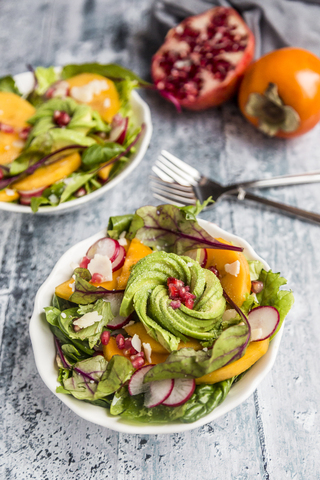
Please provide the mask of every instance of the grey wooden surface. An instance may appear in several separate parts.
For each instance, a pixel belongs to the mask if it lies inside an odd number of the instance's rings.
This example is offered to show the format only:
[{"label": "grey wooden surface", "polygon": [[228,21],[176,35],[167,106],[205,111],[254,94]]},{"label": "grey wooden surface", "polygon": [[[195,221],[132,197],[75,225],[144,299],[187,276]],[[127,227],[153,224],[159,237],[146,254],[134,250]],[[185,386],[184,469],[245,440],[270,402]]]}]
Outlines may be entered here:
[{"label": "grey wooden surface", "polygon": [[[297,301],[288,318],[280,350],[274,368],[252,396],[240,406],[215,422],[190,432],[172,435],[127,435],[100,428],[77,417],[46,388],[36,370],[28,332],[28,326],[36,291],[48,275],[57,260],[69,247],[106,226],[109,215],[131,212],[143,204],[156,204],[147,185],[152,163],[162,147],[169,150],[218,180],[224,182],[319,169],[320,161],[319,137],[320,125],[303,137],[289,141],[266,138],[254,130],[240,117],[235,102],[207,112],[177,114],[172,106],[151,92],[140,92],[151,107],[154,131],[150,147],[143,161],[126,182],[80,210],[58,216],[30,216],[0,211],[0,296],[1,386],[0,479],[111,479],[150,480],[216,479],[229,480],[261,479],[268,480],[296,479],[308,480],[320,478],[319,449],[319,286],[320,251],[319,246],[320,227],[251,205],[224,200],[201,216],[246,239],[273,268],[285,275]],[[0,75],[25,71],[25,64],[44,65],[91,61],[119,62],[148,79],[153,43],[147,35],[150,0],[22,0],[0,0],[0,42],[1,54]],[[264,195],[320,213],[320,185],[268,190]]]}]

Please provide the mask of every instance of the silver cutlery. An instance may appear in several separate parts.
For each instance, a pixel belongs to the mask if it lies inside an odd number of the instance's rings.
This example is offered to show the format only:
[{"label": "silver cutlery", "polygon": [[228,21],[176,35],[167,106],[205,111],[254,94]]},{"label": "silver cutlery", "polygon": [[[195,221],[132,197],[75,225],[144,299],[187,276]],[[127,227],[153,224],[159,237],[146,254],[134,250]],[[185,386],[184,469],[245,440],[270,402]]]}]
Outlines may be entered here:
[{"label": "silver cutlery", "polygon": [[201,203],[211,196],[216,201],[226,195],[230,195],[240,200],[246,199],[258,202],[270,207],[275,208],[292,215],[318,223],[320,223],[320,214],[307,211],[258,196],[247,191],[248,188],[266,188],[320,182],[320,171],[299,174],[280,176],[267,179],[236,183],[224,186],[204,176],[197,170],[163,149],[152,169],[156,176],[151,176],[151,185],[153,194],[156,198],[178,206],[189,205],[195,204],[197,198]]}]

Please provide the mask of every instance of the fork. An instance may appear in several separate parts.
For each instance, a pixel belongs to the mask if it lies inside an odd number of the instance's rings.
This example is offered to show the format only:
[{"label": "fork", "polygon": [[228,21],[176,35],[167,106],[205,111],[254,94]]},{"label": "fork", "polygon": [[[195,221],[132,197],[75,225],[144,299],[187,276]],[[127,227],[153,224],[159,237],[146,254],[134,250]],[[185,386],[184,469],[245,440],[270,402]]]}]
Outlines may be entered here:
[{"label": "fork", "polygon": [[288,175],[259,180],[236,183],[224,186],[204,176],[197,170],[184,162],[163,149],[152,169],[156,176],[151,176],[151,185],[154,197],[178,206],[190,205],[195,204],[197,199],[202,203],[210,196],[216,201],[224,196],[229,195],[236,197],[240,200],[246,199],[258,202],[273,208],[279,209],[289,214],[318,223],[320,223],[320,214],[307,211],[288,205],[273,201],[266,198],[255,195],[246,191],[249,188],[266,188],[270,187],[314,183],[320,181],[320,171],[292,175]]}]

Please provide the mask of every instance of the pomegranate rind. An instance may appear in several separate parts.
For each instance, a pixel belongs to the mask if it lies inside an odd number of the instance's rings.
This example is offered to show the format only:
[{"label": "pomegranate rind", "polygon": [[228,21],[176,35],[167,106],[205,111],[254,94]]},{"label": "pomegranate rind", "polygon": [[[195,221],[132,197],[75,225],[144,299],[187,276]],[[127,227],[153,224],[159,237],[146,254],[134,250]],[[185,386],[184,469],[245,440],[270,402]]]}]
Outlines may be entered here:
[{"label": "pomegranate rind", "polygon": [[253,309],[248,315],[248,321],[252,330],[258,329],[262,329],[261,337],[257,338],[251,341],[261,341],[266,339],[272,336],[279,324],[280,320],[280,316],[278,311],[275,307],[269,306],[260,306]]},{"label": "pomegranate rind", "polygon": [[186,378],[178,378],[174,380],[174,386],[170,395],[162,404],[168,406],[174,407],[179,406],[183,404],[190,399],[194,392],[196,384],[194,379]]},{"label": "pomegranate rind", "polygon": [[[233,8],[219,7],[215,7],[201,14],[187,18],[176,27],[170,29],[166,36],[164,44],[160,48],[155,54],[152,60],[151,71],[153,80],[160,94],[163,92],[163,97],[168,99],[168,93],[175,98],[176,102],[183,107],[192,110],[202,110],[219,105],[228,100],[235,94],[246,69],[252,61],[254,56],[255,41],[253,34],[240,15]],[[218,80],[210,73],[210,79],[204,80],[205,86],[196,97],[179,99],[175,96],[173,92],[168,92],[165,88],[159,89],[159,83],[165,81],[165,73],[163,69],[160,65],[163,55],[173,47],[181,51],[184,49],[183,41],[176,41],[175,36],[177,32],[191,23],[199,25],[205,24],[206,19],[222,14],[226,14],[228,19],[232,19],[233,24],[236,24],[239,29],[245,32],[247,42],[245,49],[241,53],[234,69],[230,70],[222,81]],[[208,70],[202,69],[200,71],[209,74]],[[176,46],[180,43],[179,47]]]}]

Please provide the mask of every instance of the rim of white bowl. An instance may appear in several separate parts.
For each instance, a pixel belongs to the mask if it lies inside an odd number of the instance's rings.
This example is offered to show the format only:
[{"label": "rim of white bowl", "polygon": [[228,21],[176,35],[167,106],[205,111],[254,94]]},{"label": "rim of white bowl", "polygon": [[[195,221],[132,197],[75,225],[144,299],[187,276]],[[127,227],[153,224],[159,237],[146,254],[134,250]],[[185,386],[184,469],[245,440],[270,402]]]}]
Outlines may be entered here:
[{"label": "rim of white bowl", "polygon": [[[57,381],[57,369],[54,364],[55,354],[54,340],[48,324],[44,318],[43,308],[50,305],[55,286],[67,280],[72,274],[71,262],[78,262],[90,245],[106,234],[105,229],[73,246],[59,259],[48,278],[39,289],[35,299],[34,311],[30,321],[29,330],[37,369],[43,381],[52,392],[75,413],[82,418],[96,424],[122,433],[139,434],[167,434],[184,432],[200,427],[217,419],[247,400],[262,381],[271,369],[275,361],[283,333],[284,321],[281,328],[271,343],[267,352],[246,374],[243,378],[232,387],[225,400],[209,414],[195,422],[191,423],[145,424],[131,421],[110,415],[107,409],[82,402],[71,396],[57,393],[55,389],[59,385]],[[269,265],[256,253],[249,243],[240,237],[229,233],[212,223],[204,220],[199,220],[199,224],[215,237],[220,237],[244,248],[243,252],[248,259],[259,260],[263,263],[266,270],[270,269]]]},{"label": "rim of white bowl", "polygon": [[[145,127],[136,145],[137,150],[132,156],[130,161],[122,172],[112,180],[97,190],[77,199],[66,202],[61,204],[56,207],[40,207],[36,215],[51,215],[63,213],[74,210],[86,203],[99,197],[115,186],[125,178],[136,168],[143,158],[150,143],[152,132],[152,125],[150,108],[147,104],[139,95],[135,90],[131,94],[131,102],[134,113],[134,115],[140,117],[140,121],[136,124],[140,125],[144,123]],[[33,74],[30,72],[25,72],[14,76],[17,85],[22,94],[26,95],[31,91],[33,84]],[[8,202],[0,202],[0,210],[11,211],[11,212],[33,214],[31,207]],[[57,71],[61,70],[57,67]]]}]

